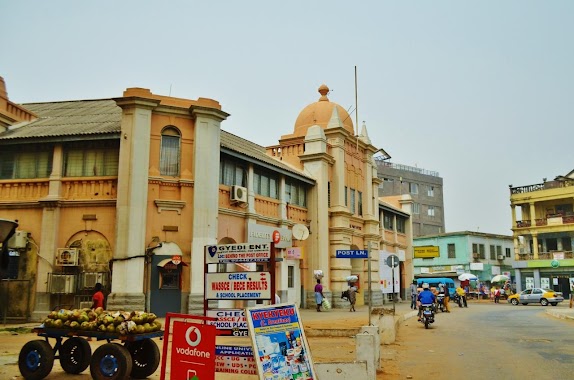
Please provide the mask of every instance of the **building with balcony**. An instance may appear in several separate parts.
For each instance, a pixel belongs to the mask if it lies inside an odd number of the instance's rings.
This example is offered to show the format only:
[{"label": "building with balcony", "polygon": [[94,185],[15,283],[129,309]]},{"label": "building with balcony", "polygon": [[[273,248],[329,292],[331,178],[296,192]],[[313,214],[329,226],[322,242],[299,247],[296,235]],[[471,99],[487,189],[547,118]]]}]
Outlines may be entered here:
[{"label": "building with balcony", "polygon": [[428,277],[451,277],[457,282],[457,277],[463,273],[473,273],[481,283],[490,284],[492,277],[499,274],[508,275],[512,280],[514,275],[513,264],[514,260],[513,253],[513,242],[511,236],[484,233],[468,231],[462,231],[413,238],[413,261],[415,278]]},{"label": "building with balcony", "polygon": [[[304,108],[298,115],[292,133],[281,136],[277,145],[266,148],[226,132],[220,127],[228,116],[216,100],[201,98],[194,100],[158,95],[141,88],[129,88],[118,98],[21,104],[9,102],[3,79],[0,91],[0,218],[19,221],[19,229],[8,244],[14,258],[9,293],[24,295],[16,302],[3,301],[15,315],[30,309],[32,319],[39,320],[56,306],[80,307],[89,300],[95,282],[102,283],[107,292],[107,309],[149,310],[161,315],[168,311],[202,314],[204,305],[206,245],[269,242],[277,235],[274,255],[279,259],[274,268],[251,264],[218,264],[216,271],[267,270],[274,273],[276,290],[282,301],[313,307],[314,270],[323,270],[324,292],[336,307],[348,307],[339,295],[347,286],[346,276],[359,274],[363,297],[358,303],[369,300],[368,286],[372,285],[372,305],[384,303],[379,284],[379,251],[402,252],[401,275],[409,278],[412,272],[410,218],[408,198],[393,205],[382,204],[376,196],[379,182],[373,157],[383,151],[371,144],[365,125],[358,134],[344,108],[328,100],[328,87],[319,87],[320,99]],[[371,246],[372,274],[368,283],[368,259],[336,258],[336,250],[364,249]],[[393,224],[384,226],[384,218],[393,219]]]},{"label": "building with balcony", "polygon": [[380,196],[384,197],[391,196],[399,196],[405,194],[409,194],[413,200],[411,217],[413,226],[413,233],[415,237],[422,236],[439,234],[445,232],[445,225],[443,191],[443,181],[438,172],[426,170],[421,168],[390,162],[384,157],[376,157],[377,169],[377,174],[381,182],[378,190]]},{"label": "building with balcony", "polygon": [[521,186],[509,186],[512,217],[512,228],[513,232],[515,261],[514,265],[518,290],[534,287],[548,288],[562,292],[567,299],[574,285],[574,258],[572,249],[574,236],[574,171],[564,175],[558,176],[553,180],[531,185]]}]

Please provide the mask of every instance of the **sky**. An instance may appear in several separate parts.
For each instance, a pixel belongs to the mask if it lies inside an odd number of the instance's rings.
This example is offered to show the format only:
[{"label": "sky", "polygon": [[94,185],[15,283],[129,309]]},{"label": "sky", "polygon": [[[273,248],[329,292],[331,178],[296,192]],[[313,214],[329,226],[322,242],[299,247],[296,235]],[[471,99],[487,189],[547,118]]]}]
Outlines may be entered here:
[{"label": "sky", "polygon": [[0,0],[0,74],[5,80],[10,101],[22,103],[120,97],[127,87],[144,87],[156,94],[192,99],[201,97],[216,99],[231,116],[221,124],[224,130],[264,146],[277,144],[280,136],[291,133],[300,110],[319,99],[318,88],[324,82],[330,89],[329,98],[351,112],[353,122],[365,123],[372,144],[390,153],[390,161],[438,172],[443,179],[446,233],[465,230],[511,235],[510,186],[533,185],[574,170],[574,0],[537,1],[519,0],[445,1],[281,1],[182,1],[114,0],[84,1]]}]

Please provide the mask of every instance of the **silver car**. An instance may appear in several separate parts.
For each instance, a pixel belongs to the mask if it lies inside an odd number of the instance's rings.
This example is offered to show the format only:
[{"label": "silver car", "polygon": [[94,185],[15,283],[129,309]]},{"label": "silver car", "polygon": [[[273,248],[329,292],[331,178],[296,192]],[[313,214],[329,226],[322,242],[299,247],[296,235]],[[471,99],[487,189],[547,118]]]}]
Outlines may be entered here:
[{"label": "silver car", "polygon": [[531,288],[525,290],[520,293],[509,296],[507,301],[515,305],[521,304],[526,305],[529,303],[539,303],[543,306],[550,304],[555,307],[559,302],[563,302],[564,300],[563,294],[560,292],[556,292],[550,289],[538,288]]}]

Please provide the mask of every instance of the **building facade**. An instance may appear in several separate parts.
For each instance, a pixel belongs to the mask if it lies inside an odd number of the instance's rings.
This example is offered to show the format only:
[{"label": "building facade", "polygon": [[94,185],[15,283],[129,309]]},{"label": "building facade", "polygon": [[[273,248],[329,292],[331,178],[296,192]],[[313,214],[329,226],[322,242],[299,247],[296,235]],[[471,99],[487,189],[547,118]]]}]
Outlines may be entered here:
[{"label": "building facade", "polygon": [[429,235],[441,234],[445,232],[445,225],[443,191],[443,181],[438,172],[430,171],[419,168],[390,162],[382,157],[376,159],[377,167],[377,175],[382,181],[379,187],[379,196],[394,196],[399,195],[408,194],[413,198],[412,215],[413,233],[415,237]]},{"label": "building facade", "polygon": [[517,278],[517,290],[522,290],[533,287],[543,287],[562,292],[567,299],[574,285],[574,258],[572,249],[574,237],[574,171],[564,175],[558,176],[553,180],[526,186],[509,186],[512,216],[512,228],[513,232],[515,261],[514,266]]},{"label": "building facade", "polygon": [[514,274],[513,266],[514,258],[512,237],[508,236],[467,231],[461,231],[414,238],[413,243],[414,249],[413,260],[415,277],[452,277],[456,282],[459,275],[463,273],[473,273],[481,283],[489,284],[493,276],[500,274],[506,274],[513,279]]},{"label": "building facade", "polygon": [[[323,285],[335,308],[348,306],[339,298],[350,274],[359,274],[363,290],[371,285],[373,305],[384,303],[379,285],[378,264],[380,247],[405,251],[400,269],[409,277],[412,269],[410,213],[399,209],[411,207],[408,200],[398,202],[398,207],[383,207],[376,196],[379,185],[374,157],[377,152],[364,127],[356,140],[353,123],[342,107],[328,100],[328,87],[320,86],[320,99],[301,110],[291,134],[283,135],[275,146],[265,148],[220,129],[228,115],[216,100],[201,98],[193,100],[161,96],[141,88],[129,88],[118,98],[15,105],[9,102],[3,81],[3,104],[0,134],[0,218],[18,220],[19,229],[8,245],[16,258],[16,279],[28,284],[26,305],[34,319],[40,319],[57,305],[80,306],[89,300],[95,282],[103,283],[107,293],[107,309],[150,310],[162,316],[166,311],[203,313],[205,286],[205,247],[211,245],[270,241],[275,232],[281,237],[275,246],[276,268],[268,268],[253,264],[242,265],[224,264],[208,271],[273,270],[277,292],[282,301],[313,307],[314,269],[324,271]],[[368,259],[337,258],[336,251],[371,247],[371,280],[368,284]],[[383,218],[399,219],[402,227],[383,228]],[[361,302],[369,301],[369,292],[363,291]]]}]

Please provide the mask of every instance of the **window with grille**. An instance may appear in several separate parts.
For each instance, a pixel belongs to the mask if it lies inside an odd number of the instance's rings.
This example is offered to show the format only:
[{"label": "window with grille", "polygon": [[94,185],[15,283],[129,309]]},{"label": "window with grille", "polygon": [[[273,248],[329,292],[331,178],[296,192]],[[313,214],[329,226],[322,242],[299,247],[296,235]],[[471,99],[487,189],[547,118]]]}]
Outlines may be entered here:
[{"label": "window with grille", "polygon": [[93,142],[81,144],[71,144],[64,147],[64,176],[69,177],[113,176],[118,176],[119,156],[119,142]]},{"label": "window with grille", "polygon": [[418,194],[418,184],[416,183],[409,183],[409,192],[412,194]]},{"label": "window with grille", "polygon": [[495,260],[496,258],[496,252],[495,247],[494,245],[490,245],[490,258],[491,260]]},{"label": "window with grille", "polygon": [[406,231],[406,219],[398,216],[396,218],[396,228],[397,232],[401,233],[405,233]]},{"label": "window with grille", "polygon": [[224,185],[231,186],[237,185],[245,187],[246,183],[246,176],[247,172],[245,168],[241,162],[237,162],[226,156],[221,155],[220,160],[219,179],[219,183]]},{"label": "window with grille", "polygon": [[301,183],[297,181],[293,180],[285,180],[285,196],[286,202],[302,207],[306,207],[306,187]]},{"label": "window with grille", "polygon": [[383,224],[385,229],[389,230],[393,230],[393,216],[391,215],[384,214],[383,219]]},{"label": "window with grille", "polygon": [[295,270],[294,266],[288,266],[287,281],[288,282],[287,284],[288,288],[294,288],[294,276]]},{"label": "window with grille", "polygon": [[350,211],[354,216],[356,209],[355,202],[356,194],[356,190],[354,189],[350,189]]},{"label": "window with grille", "polygon": [[420,204],[418,203],[413,203],[413,214],[420,214]]},{"label": "window with grille", "polygon": [[178,177],[180,173],[180,150],[181,148],[180,143],[181,139],[180,132],[174,127],[165,127],[162,132],[161,137],[160,160],[160,173],[161,175]]},{"label": "window with grille", "polygon": [[505,253],[507,258],[510,258],[511,256],[511,249],[509,248],[505,248]]},{"label": "window with grille", "polygon": [[453,243],[449,243],[447,246],[448,258],[456,258],[455,244]]},{"label": "window with grille", "polygon": [[479,255],[480,259],[485,259],[485,245],[483,244],[479,244]]},{"label": "window with grille", "polygon": [[4,147],[0,152],[0,179],[17,179],[40,178],[48,178],[52,170],[52,146],[47,146],[28,145],[24,146]]},{"label": "window with grille", "polygon": [[361,216],[363,215],[363,205],[362,196],[362,192],[358,191],[358,215]]},{"label": "window with grille", "polygon": [[429,204],[427,211],[428,216],[430,217],[434,217],[435,215],[435,210],[434,206],[430,206]]},{"label": "window with grille", "polygon": [[270,172],[259,169],[254,170],[254,192],[260,195],[276,199],[278,199],[278,180],[276,175]]}]

